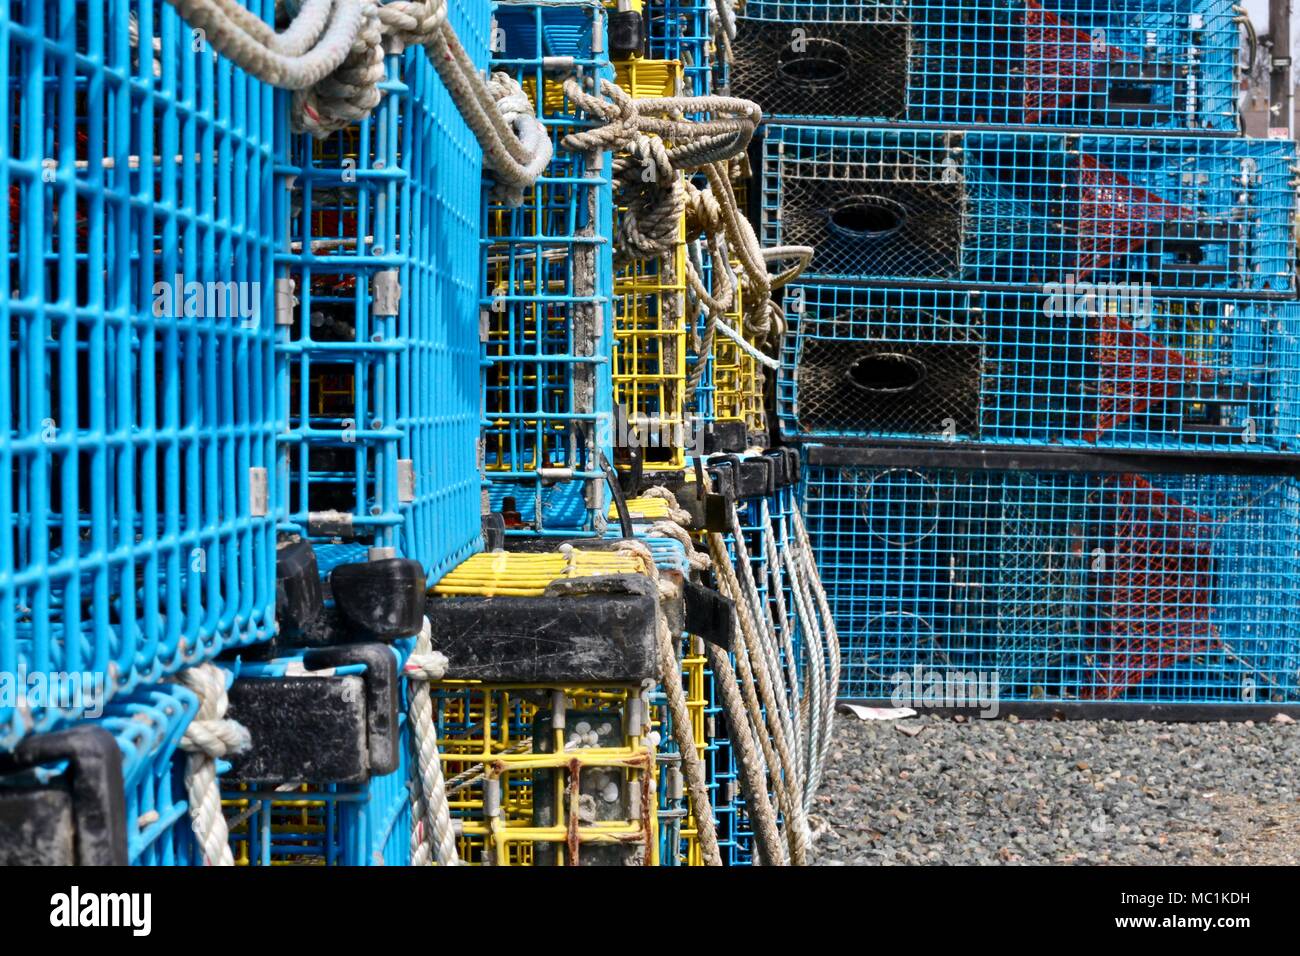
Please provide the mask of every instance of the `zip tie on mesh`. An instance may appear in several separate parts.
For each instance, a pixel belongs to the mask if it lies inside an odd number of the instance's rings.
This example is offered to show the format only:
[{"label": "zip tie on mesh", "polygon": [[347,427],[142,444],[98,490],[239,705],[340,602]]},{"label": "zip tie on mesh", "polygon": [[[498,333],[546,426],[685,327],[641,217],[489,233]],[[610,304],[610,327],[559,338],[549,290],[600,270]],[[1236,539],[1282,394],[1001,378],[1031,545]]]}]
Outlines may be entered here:
[{"label": "zip tie on mesh", "polygon": [[243,725],[226,717],[228,706],[227,685],[230,675],[211,662],[180,670],[176,677],[178,683],[195,693],[199,701],[198,711],[182,735],[178,746],[188,755],[184,775],[192,829],[208,866],[234,866],[234,861],[229,842],[228,824],[223,815],[216,763],[226,756],[243,752],[252,744],[249,733]]},{"label": "zip tie on mesh", "polygon": [[412,813],[411,852],[412,866],[428,866],[434,861],[443,866],[454,866],[460,864],[437,741],[429,682],[443,679],[449,662],[445,655],[432,649],[431,624],[426,616],[414,649],[404,664],[403,673],[407,681],[408,717],[417,770],[410,794]]}]

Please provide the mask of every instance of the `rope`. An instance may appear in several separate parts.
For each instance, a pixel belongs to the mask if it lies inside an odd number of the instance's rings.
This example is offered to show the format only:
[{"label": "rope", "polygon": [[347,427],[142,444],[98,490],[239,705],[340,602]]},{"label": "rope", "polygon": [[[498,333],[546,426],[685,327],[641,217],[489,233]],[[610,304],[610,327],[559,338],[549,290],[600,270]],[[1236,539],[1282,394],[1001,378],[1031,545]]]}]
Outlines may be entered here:
[{"label": "rope", "polygon": [[681,506],[676,497],[671,490],[663,486],[651,485],[644,490],[642,497],[666,501],[669,517],[672,521],[684,528],[688,528],[691,523],[691,514]]},{"label": "rope", "polygon": [[441,653],[432,650],[431,625],[426,616],[412,653],[404,664],[404,674],[407,680],[408,713],[418,772],[410,793],[412,810],[411,857],[413,866],[427,866],[434,861],[443,866],[454,866],[460,864],[437,744],[430,682],[440,680],[446,672],[447,658]]},{"label": "rope", "polygon": [[[801,511],[797,503],[792,503],[792,523],[799,552],[804,564],[804,578],[811,588],[820,616],[825,646],[828,657],[827,686],[831,702],[838,696],[841,671],[841,649],[835,622],[813,554],[812,548]],[[821,758],[823,762],[829,752],[834,718],[833,707],[828,706],[825,714],[821,744]]]},{"label": "rope", "polygon": [[[710,668],[717,683],[730,732],[730,738],[740,772],[739,780],[753,830],[760,862],[768,866],[783,865],[787,859],[764,779],[762,757],[757,753],[749,719],[730,659],[724,650],[706,642],[705,646]],[[689,513],[682,509],[672,491],[664,486],[652,486],[643,493],[647,497],[661,498],[668,503],[670,513],[677,522],[657,522],[650,531],[670,536],[684,545],[690,567],[705,571],[713,565],[710,556],[695,549],[693,541],[684,526],[689,525]]]},{"label": "rope", "polygon": [[827,686],[822,629],[812,609],[804,567],[792,548],[786,548],[784,555],[784,561],[788,571],[797,614],[803,626],[804,650],[809,670],[807,706],[802,713],[806,738],[807,758],[804,797],[806,810],[810,810],[813,798],[820,784],[823,764],[823,736],[827,731],[827,716],[830,709],[829,698],[833,698],[834,689]]},{"label": "rope", "polygon": [[[807,794],[810,779],[809,740],[807,718],[809,698],[801,694],[801,684],[798,673],[798,661],[793,642],[793,623],[787,612],[785,597],[785,582],[781,573],[784,561],[776,561],[775,556],[788,557],[788,548],[778,548],[768,501],[765,497],[760,503],[760,528],[765,552],[774,557],[765,563],[770,585],[769,604],[776,614],[776,629],[781,639],[781,648],[785,663],[785,686],[792,714],[798,710],[800,722],[796,751],[799,771]],[[820,672],[816,672],[807,684],[814,708],[819,705],[821,695]]]},{"label": "rope", "polygon": [[[708,535],[709,548],[723,594],[731,598],[736,606],[736,639],[732,647],[747,716],[746,725],[750,727],[759,743],[766,764],[770,771],[778,805],[785,818],[785,833],[790,853],[790,861],[795,865],[806,865],[807,841],[801,821],[802,803],[796,800],[791,786],[793,762],[786,744],[781,721],[776,712],[776,702],[762,662],[761,652],[748,598],[742,591],[733,566],[727,555],[722,535],[711,531]],[[765,708],[768,731],[764,731]]]},{"label": "rope", "polygon": [[[722,866],[722,861],[717,840],[715,820],[703,763],[694,739],[693,727],[682,684],[682,670],[666,618],[660,608],[656,622],[660,678],[669,707],[674,738],[678,749],[691,801],[702,857],[706,866]],[[668,582],[660,580],[658,568],[650,551],[643,542],[633,539],[625,539],[619,543],[619,553],[639,557],[645,567],[646,574],[654,581],[662,597],[670,594]]]},{"label": "rope", "polygon": [[496,175],[496,194],[510,205],[518,205],[552,158],[551,140],[519,83],[505,73],[495,73],[486,81],[470,59],[447,19],[447,0],[395,0],[389,4],[370,0],[305,0],[287,30],[278,33],[235,0],[167,0],[187,22],[203,31],[207,42],[246,72],[270,85],[294,91],[292,127],[320,138],[369,116],[382,97],[385,47],[397,54],[407,46],[422,45],[483,151],[485,165]]},{"label": "rope", "polygon": [[229,842],[228,826],[223,814],[216,766],[218,759],[247,750],[251,742],[247,729],[237,722],[226,718],[228,708],[227,673],[212,663],[206,663],[180,671],[176,678],[179,683],[195,693],[199,700],[198,712],[181,737],[179,748],[188,754],[184,777],[192,828],[204,857],[205,865],[234,866],[234,861]]}]

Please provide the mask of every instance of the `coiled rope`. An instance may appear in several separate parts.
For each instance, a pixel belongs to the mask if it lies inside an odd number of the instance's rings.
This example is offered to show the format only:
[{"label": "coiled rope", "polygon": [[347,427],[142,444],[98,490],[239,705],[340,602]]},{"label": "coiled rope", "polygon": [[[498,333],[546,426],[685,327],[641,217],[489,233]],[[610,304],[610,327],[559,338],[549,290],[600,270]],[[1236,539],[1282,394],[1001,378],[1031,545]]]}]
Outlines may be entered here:
[{"label": "coiled rope", "polygon": [[516,206],[552,158],[551,140],[519,83],[503,72],[485,78],[475,67],[447,19],[447,0],[396,0],[387,4],[369,0],[304,0],[288,27],[279,33],[235,0],[167,0],[189,24],[203,31],[206,42],[251,75],[271,85],[294,91],[292,128],[320,138],[367,117],[381,101],[385,48],[396,53],[413,44],[423,47],[483,151],[485,165],[495,174],[498,196]]}]

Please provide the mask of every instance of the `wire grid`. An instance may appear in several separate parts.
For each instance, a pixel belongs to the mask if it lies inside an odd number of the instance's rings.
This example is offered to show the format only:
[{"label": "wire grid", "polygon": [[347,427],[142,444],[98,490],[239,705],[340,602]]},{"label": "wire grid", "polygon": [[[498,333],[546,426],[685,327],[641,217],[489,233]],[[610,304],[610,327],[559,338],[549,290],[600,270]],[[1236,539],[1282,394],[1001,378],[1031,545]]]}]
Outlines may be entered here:
[{"label": "wire grid", "polygon": [[[411,743],[407,712],[403,706],[398,711],[398,767],[390,774],[372,777],[364,783],[342,783],[326,781],[285,781],[280,783],[232,784],[222,788],[222,806],[229,826],[231,848],[237,866],[409,866],[412,824],[410,803],[414,769],[410,756]],[[302,658],[285,658],[241,668],[241,679],[285,676]],[[391,645],[401,668],[413,647],[413,639],[402,639]],[[333,667],[331,677],[358,676],[366,672],[363,663]],[[407,698],[404,678],[398,687],[401,701]]]},{"label": "wire grid", "polygon": [[809,529],[844,649],[843,698],[888,699],[899,686],[920,685],[995,677],[1000,700],[1221,704],[1264,702],[1293,703],[1300,697],[1300,615],[1294,599],[1300,488],[1293,479],[1210,475],[1160,476],[820,467],[808,468],[806,500]]},{"label": "wire grid", "polygon": [[1300,380],[1300,335],[1294,302],[1159,297],[1135,284],[1066,284],[1054,290],[980,293],[931,289],[796,285],[786,291],[790,330],[777,386],[782,433],[793,439],[835,441],[890,437],[1139,449],[1213,449],[1255,453],[1291,453],[1300,445],[1295,388]]},{"label": "wire grid", "polygon": [[918,0],[893,4],[763,2],[748,4],[740,18],[735,53],[738,66],[735,93],[763,102],[768,115],[873,118],[935,123],[1237,131],[1239,25],[1231,0],[1046,0],[965,0],[959,3]]},{"label": "wire grid", "polygon": [[[203,865],[201,854],[192,837],[184,785],[185,755],[179,749],[180,739],[198,710],[198,698],[186,688],[173,684],[141,685],[107,703],[100,715],[83,723],[112,734],[122,754],[123,808],[129,865]],[[67,787],[68,761],[61,761],[0,779],[5,788],[21,789],[33,785]]]},{"label": "wire grid", "polygon": [[[477,452],[482,406],[477,315],[481,271],[477,247],[481,214],[482,152],[423,49],[412,49],[404,55],[401,128],[403,169],[407,174],[400,233],[407,264],[401,279],[403,292],[398,319],[398,336],[407,346],[398,354],[398,392],[399,462],[410,461],[412,488],[399,498],[401,554],[419,560],[432,581],[481,544],[481,480]],[[450,22],[478,67],[486,67],[490,8],[485,2],[454,2],[449,8]]]},{"label": "wire grid", "polygon": [[202,865],[201,852],[193,841],[184,781],[187,758],[179,748],[180,739],[198,710],[198,698],[184,687],[170,684],[142,686],[108,704],[97,724],[115,736],[122,751],[129,861],[133,865]]},{"label": "wire grid", "polygon": [[[494,53],[493,68],[519,79],[553,138],[555,157],[519,207],[489,197],[485,198],[482,248],[486,260],[484,382],[486,424],[483,436],[484,468],[490,483],[506,486],[521,519],[511,535],[599,533],[604,509],[598,453],[611,454],[612,383],[610,379],[612,267],[610,244],[603,238],[612,235],[612,199],[608,153],[586,156],[570,152],[559,145],[567,133],[589,122],[576,114],[561,90],[566,76],[614,78],[604,47],[605,19],[599,4],[530,5],[502,3],[495,7],[496,28],[504,48]],[[557,474],[567,482],[590,482],[573,519],[549,524],[543,500]]]},{"label": "wire grid", "polygon": [[401,138],[403,100],[409,90],[401,84],[401,57],[387,57],[383,100],[369,119],[319,140],[281,128],[278,141],[283,187],[276,195],[286,243],[277,260],[277,282],[294,290],[292,313],[280,332],[281,384],[287,388],[287,422],[281,437],[288,464],[281,473],[287,510],[281,529],[313,538],[395,549],[401,524],[399,470],[404,468],[400,447],[405,435],[398,422],[399,358],[408,345],[398,334],[400,286],[407,263],[403,217],[410,188]]},{"label": "wire grid", "polygon": [[[640,734],[645,704],[639,684],[573,688],[471,684],[450,681],[434,685],[439,744],[453,818],[457,821],[458,851],[462,862],[503,866],[657,864],[659,842],[655,793],[655,754]],[[554,701],[563,700],[562,726],[554,726]]]},{"label": "wire grid", "polygon": [[[766,410],[763,397],[764,375],[756,360],[731,338],[717,331],[714,336],[712,355],[712,384],[713,420],[717,422],[737,422],[742,423],[748,443],[763,444],[767,428]],[[728,264],[735,277],[735,290],[732,304],[724,316],[724,320],[752,345],[752,336],[745,327],[743,303],[743,288],[739,280],[739,265],[733,262]]]},{"label": "wire grid", "polygon": [[[190,30],[166,4],[126,0],[36,3],[10,0],[0,20],[6,90],[0,109],[8,140],[0,164],[5,249],[0,262],[6,293],[0,305],[11,357],[0,374],[0,467],[9,478],[0,487],[0,511],[10,519],[0,542],[0,670],[24,685],[34,675],[83,675],[104,682],[102,699],[270,634],[275,534],[262,505],[276,426],[271,391],[271,90],[224,61],[191,48]],[[0,749],[86,712],[81,703],[16,705],[9,694],[0,703]]]},{"label": "wire grid", "polygon": [[648,49],[649,58],[658,60],[679,61],[683,74],[683,94],[690,96],[705,96],[713,91],[714,44],[710,20],[711,4],[703,0],[664,0],[648,4],[646,10]]},{"label": "wire grid", "polygon": [[[685,782],[680,749],[674,736],[674,724],[661,686],[651,696],[651,721],[660,738],[656,750],[657,772],[657,815],[660,841],[659,864],[665,866],[702,866],[703,861],[695,809]],[[682,669],[682,679],[695,747],[701,761],[705,763],[709,743],[706,733],[707,710],[709,705],[706,684],[706,659],[701,639],[684,633],[679,642],[678,654]]]},{"label": "wire grid", "polygon": [[1146,282],[1157,288],[1278,295],[1295,289],[1292,255],[1294,142],[1219,138],[1109,136],[783,126],[771,126],[764,150],[763,233],[770,243],[812,244],[818,248],[806,276],[906,279],[1010,285],[1067,281]]},{"label": "wire grid", "polygon": [[715,826],[721,856],[725,866],[745,866],[754,865],[753,833],[740,787],[738,767],[726,716],[719,702],[721,698],[716,679],[711,669],[707,673],[709,707],[706,711],[706,732],[709,738],[708,756],[706,770],[714,812]]},{"label": "wire grid", "polygon": [[[659,258],[617,263],[613,287],[613,350],[611,371],[616,425],[616,463],[625,468],[632,467],[631,456],[637,455],[647,471],[680,470],[684,465],[689,434],[685,413],[686,362],[686,272],[685,215],[683,211],[673,249]],[[635,58],[616,65],[616,82],[633,98],[677,96],[681,86],[681,66],[675,62]],[[625,210],[615,210],[616,229]]]}]

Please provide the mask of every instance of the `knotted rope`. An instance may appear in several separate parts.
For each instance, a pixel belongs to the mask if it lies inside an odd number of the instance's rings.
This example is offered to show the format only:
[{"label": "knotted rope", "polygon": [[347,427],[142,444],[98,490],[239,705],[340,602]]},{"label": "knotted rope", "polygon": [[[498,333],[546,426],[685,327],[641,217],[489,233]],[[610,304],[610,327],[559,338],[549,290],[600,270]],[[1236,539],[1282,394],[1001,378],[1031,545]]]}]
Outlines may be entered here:
[{"label": "knotted rope", "polygon": [[444,654],[432,650],[430,621],[426,617],[412,653],[405,663],[403,672],[407,682],[408,717],[417,764],[416,785],[411,788],[412,821],[411,848],[412,865],[424,866],[436,861],[439,865],[454,866],[460,863],[437,743],[430,682],[440,680],[445,675],[448,662]]},{"label": "knotted rope", "polygon": [[237,722],[226,718],[228,707],[227,685],[229,674],[211,662],[181,670],[176,679],[180,684],[195,693],[199,700],[199,710],[182,735],[179,747],[188,754],[184,777],[192,828],[207,865],[234,866],[227,822],[223,816],[216,764],[218,760],[247,750],[251,742],[247,729]]}]

